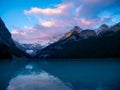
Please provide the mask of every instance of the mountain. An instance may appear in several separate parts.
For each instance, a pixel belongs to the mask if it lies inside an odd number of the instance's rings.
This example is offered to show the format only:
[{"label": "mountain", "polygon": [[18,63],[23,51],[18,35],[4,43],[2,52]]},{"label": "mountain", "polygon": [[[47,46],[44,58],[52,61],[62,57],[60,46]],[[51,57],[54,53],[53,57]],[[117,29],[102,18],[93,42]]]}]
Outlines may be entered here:
[{"label": "mountain", "polygon": [[36,55],[36,53],[39,49],[40,50],[46,46],[42,46],[42,45],[38,43],[28,44],[24,43],[20,43],[16,41],[15,44],[17,45],[15,46],[27,53],[32,56]]},{"label": "mountain", "polygon": [[11,36],[10,32],[9,32],[1,18],[0,19],[0,43],[4,43],[9,46],[15,46],[15,45],[11,37]]},{"label": "mountain", "polygon": [[99,33],[97,33],[93,30],[88,30],[90,29],[85,30],[81,29],[77,29],[74,27],[70,32],[66,33],[64,37],[61,38],[61,39],[54,43],[46,47],[39,51],[35,58],[49,58],[47,59],[53,58],[51,59],[58,58],[71,58],[75,59],[84,58],[116,58],[120,57],[120,27],[119,23],[110,27],[106,26],[108,25],[103,24],[98,30],[100,30]]},{"label": "mountain", "polygon": [[24,57],[28,57],[30,56],[18,48],[16,46],[14,42],[11,37],[11,35],[9,31],[6,27],[4,23],[0,17],[0,59],[13,59],[13,57],[16,57],[20,58]]},{"label": "mountain", "polygon": [[79,36],[79,34],[82,29],[80,27],[76,26],[71,30],[69,30],[71,31],[67,33],[59,40],[72,39],[77,39]]},{"label": "mountain", "polygon": [[103,33],[108,31],[109,27],[108,25],[104,24],[102,24],[97,30],[97,34],[99,34],[99,35]]},{"label": "mountain", "polygon": [[105,35],[109,33],[109,34],[117,31],[120,30],[120,22],[110,27],[105,24],[101,25],[99,29],[98,28],[97,32],[99,36],[106,34]]},{"label": "mountain", "polygon": [[80,36],[82,39],[86,39],[92,37],[96,37],[97,35],[95,31],[94,30],[86,29],[88,30],[83,30],[80,32]]},{"label": "mountain", "polygon": [[114,25],[109,28],[110,31],[116,31],[120,30],[120,22]]},{"label": "mountain", "polygon": [[63,40],[61,41],[65,40],[78,40],[85,39],[91,37],[93,37],[97,35],[95,31],[94,30],[90,30],[88,29],[84,30],[77,26],[76,26],[71,30],[69,31],[71,32],[66,33],[59,41]]}]

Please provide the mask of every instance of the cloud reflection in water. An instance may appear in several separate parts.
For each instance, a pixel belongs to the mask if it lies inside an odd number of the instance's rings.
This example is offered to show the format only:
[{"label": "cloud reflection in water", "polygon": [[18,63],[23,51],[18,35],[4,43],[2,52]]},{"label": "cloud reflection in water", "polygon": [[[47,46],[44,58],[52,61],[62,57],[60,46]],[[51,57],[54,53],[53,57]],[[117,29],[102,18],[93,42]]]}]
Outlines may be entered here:
[{"label": "cloud reflection in water", "polygon": [[[64,84],[59,78],[55,77],[52,75],[51,75],[44,71],[40,71],[39,74],[37,71],[37,73],[33,71],[34,67],[31,65],[27,65],[24,70],[23,72],[22,70],[22,74],[18,74],[18,75],[10,80],[9,85],[6,90],[72,90]],[[31,70],[31,74],[30,72]],[[23,73],[24,71],[24,75]]]}]

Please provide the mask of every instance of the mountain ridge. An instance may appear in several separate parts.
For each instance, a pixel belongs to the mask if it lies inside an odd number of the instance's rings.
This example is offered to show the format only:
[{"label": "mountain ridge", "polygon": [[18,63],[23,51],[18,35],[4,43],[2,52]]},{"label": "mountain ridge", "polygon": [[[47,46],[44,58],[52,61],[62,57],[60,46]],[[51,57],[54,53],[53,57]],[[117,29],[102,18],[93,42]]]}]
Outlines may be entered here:
[{"label": "mountain ridge", "polygon": [[[110,27],[104,24],[100,26],[100,28],[103,27],[107,29],[105,31],[101,31],[104,29],[102,29],[98,34],[97,31],[87,29],[83,30],[82,30],[78,33],[73,34],[73,32],[67,32],[70,33],[69,37],[63,39],[63,38],[52,44],[39,51],[35,58],[46,58],[50,59],[57,58],[71,58],[75,59],[84,58],[116,58],[120,57],[120,39],[120,24],[118,23]],[[77,37],[78,35],[78,38],[72,38],[71,40],[71,36]],[[91,32],[93,33],[88,33]]]}]

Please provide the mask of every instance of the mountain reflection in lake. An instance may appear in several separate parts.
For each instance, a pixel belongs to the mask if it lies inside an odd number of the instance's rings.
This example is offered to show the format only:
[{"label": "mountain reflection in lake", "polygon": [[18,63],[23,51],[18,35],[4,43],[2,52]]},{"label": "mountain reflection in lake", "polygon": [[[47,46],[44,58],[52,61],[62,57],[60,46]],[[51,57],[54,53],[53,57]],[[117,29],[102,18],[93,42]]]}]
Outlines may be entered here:
[{"label": "mountain reflection in lake", "polygon": [[[97,61],[93,60],[81,60],[76,60],[62,61],[58,60],[60,61],[48,61],[44,62],[38,61],[27,62],[27,64],[24,63],[20,64],[20,62],[14,63],[3,62],[5,63],[0,62],[0,70],[0,74],[3,67],[7,65],[7,70],[9,70],[9,74],[8,75],[7,71],[2,71],[2,76],[0,76],[0,88],[2,88],[7,81],[8,85],[6,86],[6,90],[120,90],[119,84],[120,82],[120,61],[114,60],[106,60],[102,61],[98,60]],[[9,80],[9,81],[5,78],[8,76],[12,77]],[[10,73],[14,73],[15,74],[10,74]],[[20,66],[21,64],[21,68]]]}]

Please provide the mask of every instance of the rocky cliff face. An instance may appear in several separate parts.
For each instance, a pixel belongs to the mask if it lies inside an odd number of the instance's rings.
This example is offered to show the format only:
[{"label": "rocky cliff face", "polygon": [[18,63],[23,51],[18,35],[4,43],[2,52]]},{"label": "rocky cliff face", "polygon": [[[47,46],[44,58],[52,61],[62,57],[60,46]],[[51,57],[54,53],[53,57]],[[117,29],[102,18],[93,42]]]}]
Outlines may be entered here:
[{"label": "rocky cliff face", "polygon": [[11,36],[10,32],[9,32],[1,18],[0,19],[0,42],[5,44],[9,46],[15,46],[15,45],[11,37]]},{"label": "rocky cliff face", "polygon": [[76,26],[75,27],[63,36],[60,40],[60,41],[63,40],[68,40],[66,39],[71,40],[76,40],[79,36],[79,34],[82,29],[80,27]]},{"label": "rocky cliff face", "polygon": [[110,27],[105,24],[101,25],[100,28],[97,29],[97,34],[100,36],[105,34],[108,33],[116,32],[116,31],[120,30],[120,22]]},{"label": "rocky cliff face", "polygon": [[120,30],[120,22],[114,25],[109,28],[110,31],[116,31]]},{"label": "rocky cliff face", "polygon": [[14,41],[12,40],[10,32],[9,32],[1,18],[0,19],[0,60],[3,59],[11,59],[15,56],[16,57],[20,57],[18,58],[23,57],[27,57],[28,55],[21,50],[16,47]]},{"label": "rocky cliff face", "polygon": [[84,30],[80,32],[80,37],[84,39],[86,39],[90,37],[94,37],[97,36],[96,32],[93,30],[92,30],[86,29],[88,30]]},{"label": "rocky cliff face", "polygon": [[97,30],[97,34],[100,34],[104,32],[108,31],[109,27],[108,25],[104,24],[102,24]]},{"label": "rocky cliff face", "polygon": [[64,37],[60,39],[63,40],[67,40],[65,39],[70,40],[75,40],[88,39],[86,38],[97,36],[96,32],[94,30],[90,30],[88,29],[84,30],[77,26],[76,26],[71,30],[69,31],[71,32],[66,33]]}]

